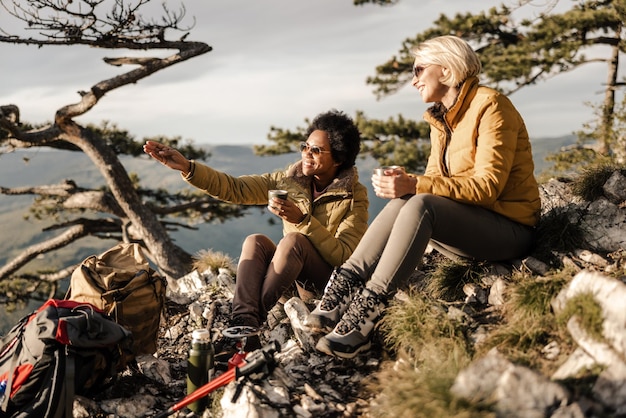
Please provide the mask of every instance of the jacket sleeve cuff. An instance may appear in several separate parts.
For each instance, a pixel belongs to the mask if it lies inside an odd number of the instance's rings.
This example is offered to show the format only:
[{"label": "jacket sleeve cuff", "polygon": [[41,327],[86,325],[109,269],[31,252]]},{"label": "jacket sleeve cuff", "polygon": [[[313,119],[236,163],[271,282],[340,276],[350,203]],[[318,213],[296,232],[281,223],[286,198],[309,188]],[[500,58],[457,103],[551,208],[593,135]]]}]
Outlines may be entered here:
[{"label": "jacket sleeve cuff", "polygon": [[189,163],[189,170],[187,174],[188,175],[183,175],[183,178],[186,180],[190,180],[193,176],[195,172],[195,160],[190,160]]},{"label": "jacket sleeve cuff", "polygon": [[416,186],[416,192],[417,194],[422,193],[431,193],[432,191],[432,183],[429,177],[427,176],[416,176],[417,181]]}]

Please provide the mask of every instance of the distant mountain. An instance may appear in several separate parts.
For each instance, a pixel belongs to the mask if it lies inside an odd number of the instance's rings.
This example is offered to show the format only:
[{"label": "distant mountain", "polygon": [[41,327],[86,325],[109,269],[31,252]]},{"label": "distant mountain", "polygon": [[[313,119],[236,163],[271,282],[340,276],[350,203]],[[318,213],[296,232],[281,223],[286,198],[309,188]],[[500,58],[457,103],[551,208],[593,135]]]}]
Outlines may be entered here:
[{"label": "distant mountain", "polygon": [[[55,151],[36,149],[0,155],[0,187],[17,187],[59,183],[66,179],[72,179],[84,187],[99,187],[102,183],[100,174],[84,154],[77,152]],[[262,232],[279,239],[281,231],[280,224],[270,222],[274,217],[265,211],[255,208],[249,210],[249,216],[219,224],[196,225],[197,230],[182,230],[173,234],[179,245],[192,253],[208,247],[237,257],[243,237],[252,232]],[[26,221],[22,219],[32,201],[32,196],[12,196],[0,195],[0,221],[3,226],[2,235],[11,239],[0,240],[0,264],[4,262],[25,247],[39,240],[47,234],[40,232],[46,222]],[[251,146],[219,145],[207,147],[211,154],[207,163],[217,169],[236,176],[268,172],[284,168],[299,157],[296,153],[266,157],[260,157],[254,154]],[[136,172],[146,187],[157,187],[175,191],[186,187],[179,174],[147,158],[121,157],[128,172]],[[544,156],[574,142],[572,135],[554,138],[541,138],[532,141],[537,174],[549,167],[544,160]],[[376,163],[370,158],[357,160],[362,182],[370,189],[372,219],[386,202],[371,193],[370,174]],[[67,249],[62,258],[76,254],[77,259],[82,259],[100,248],[108,248],[110,243],[81,240],[74,249]],[[53,259],[40,261],[48,265],[57,263],[53,256],[45,256]]]},{"label": "distant mountain", "polygon": [[557,137],[551,137],[531,139],[531,143],[535,165],[535,174],[537,175],[545,171],[551,167],[552,163],[545,161],[545,157],[549,154],[557,153],[564,147],[572,144],[576,142],[576,137],[571,134]]},{"label": "distant mountain", "polygon": [[[55,151],[36,149],[19,151],[0,155],[0,187],[15,187],[54,184],[70,178],[83,187],[98,187],[102,185],[101,175],[84,154],[77,152]],[[282,231],[280,222],[275,222],[275,218],[264,209],[250,208],[246,217],[221,223],[199,224],[192,230],[184,229],[171,233],[177,244],[192,254],[204,249],[212,249],[230,255],[234,260],[238,257],[242,241],[249,233],[263,233],[278,241]],[[19,254],[23,249],[38,242],[43,238],[56,235],[59,231],[41,232],[50,221],[24,220],[34,196],[8,196],[0,194],[0,222],[2,229],[0,243],[0,265]],[[254,154],[251,146],[219,145],[207,147],[211,154],[207,163],[217,169],[236,176],[269,172],[283,168],[300,157],[296,153],[262,158]],[[128,172],[137,173],[145,187],[162,188],[173,191],[188,187],[177,173],[146,157],[141,158],[121,157]],[[77,263],[88,256],[99,253],[116,244],[113,240],[104,241],[88,237],[53,253],[40,256],[32,262],[29,268],[58,268],[73,262]],[[572,135],[555,138],[543,138],[532,141],[537,173],[547,168],[544,156],[574,142]],[[371,221],[387,202],[373,194],[370,182],[370,174],[377,163],[370,158],[357,160],[361,180],[369,190]],[[6,326],[0,317],[0,334]],[[17,312],[14,316],[15,320],[23,312]],[[9,324],[13,322],[9,316],[5,318]]]}]

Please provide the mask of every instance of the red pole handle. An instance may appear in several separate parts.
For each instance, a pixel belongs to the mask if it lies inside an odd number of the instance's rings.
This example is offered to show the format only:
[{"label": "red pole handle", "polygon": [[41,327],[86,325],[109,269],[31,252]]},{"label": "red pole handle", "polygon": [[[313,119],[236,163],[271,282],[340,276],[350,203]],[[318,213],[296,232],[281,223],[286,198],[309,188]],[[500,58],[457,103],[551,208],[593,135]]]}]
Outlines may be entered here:
[{"label": "red pole handle", "polygon": [[236,368],[233,368],[220,376],[212,380],[192,393],[188,395],[176,404],[171,408],[172,412],[177,411],[190,404],[206,396],[213,391],[229,383],[235,379]]}]

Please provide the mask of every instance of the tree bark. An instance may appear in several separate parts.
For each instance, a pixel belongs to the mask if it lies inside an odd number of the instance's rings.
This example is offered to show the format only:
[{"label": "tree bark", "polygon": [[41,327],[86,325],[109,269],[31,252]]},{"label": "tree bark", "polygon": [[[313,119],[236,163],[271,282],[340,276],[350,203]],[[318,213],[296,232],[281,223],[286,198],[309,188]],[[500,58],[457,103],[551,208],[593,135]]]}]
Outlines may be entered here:
[{"label": "tree bark", "polygon": [[173,243],[167,232],[154,213],[143,204],[135,190],[126,170],[112,150],[108,146],[97,139],[91,138],[91,133],[70,120],[62,119],[57,119],[57,124],[64,133],[64,139],[80,148],[92,161],[99,169],[106,183],[125,216],[131,223],[138,238],[142,240],[149,252],[149,256],[165,276],[171,279],[180,277],[189,271],[191,258],[185,252]]},{"label": "tree bark", "polygon": [[[603,102],[600,129],[601,136],[600,140],[599,153],[605,156],[609,155],[612,150],[611,140],[613,136],[613,130],[615,103],[615,93],[618,74],[620,47],[620,42],[617,43],[611,47],[612,51],[612,55],[608,65],[608,74],[604,100]],[[616,37],[619,41],[621,37],[621,26],[616,29]]]},{"label": "tree bark", "polygon": [[[0,281],[7,279],[17,271],[39,255],[47,253],[66,246],[77,240],[90,235],[95,236],[101,234],[109,238],[111,234],[119,233],[121,228],[119,222],[98,220],[91,220],[82,218],[70,222],[71,226],[67,229],[67,224],[52,226],[46,230],[66,228],[64,232],[56,236],[31,246],[25,249],[19,254],[0,268]],[[37,275],[42,279],[46,281],[56,281],[71,274],[71,270],[69,267],[56,273]]]},{"label": "tree bark", "polygon": [[[89,111],[107,92],[128,84],[135,84],[140,80],[158,71],[212,50],[206,43],[181,41],[171,42],[162,40],[142,45],[141,49],[177,49],[178,53],[165,58],[108,58],[104,61],[114,65],[129,64],[138,65],[138,68],[96,84],[87,92],[81,92],[81,100],[77,103],[65,106],[57,111],[53,125],[43,129],[23,133],[15,119],[15,111],[8,108],[0,114],[0,126],[10,132],[13,138],[5,142],[17,147],[27,147],[48,145],[62,141],[74,145],[85,153],[99,170],[122,212],[120,217],[129,221],[134,239],[141,240],[148,251],[147,255],[158,267],[161,273],[168,279],[177,278],[187,273],[191,266],[192,256],[173,243],[166,230],[151,210],[144,205],[134,188],[128,174],[115,153],[102,139],[94,137],[92,132],[76,123],[73,119]],[[11,42],[37,44],[37,41],[30,39],[18,42],[13,37]],[[25,251],[24,258],[30,257],[30,251]],[[67,234],[78,232],[70,230]]]}]

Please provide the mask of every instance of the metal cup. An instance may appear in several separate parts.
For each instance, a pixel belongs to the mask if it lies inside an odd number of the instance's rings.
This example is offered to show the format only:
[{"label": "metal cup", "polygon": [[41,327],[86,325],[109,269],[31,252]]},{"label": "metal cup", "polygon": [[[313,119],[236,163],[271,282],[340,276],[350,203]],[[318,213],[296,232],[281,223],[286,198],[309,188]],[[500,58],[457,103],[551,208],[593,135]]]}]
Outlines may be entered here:
[{"label": "metal cup", "polygon": [[268,199],[270,202],[272,198],[278,198],[283,200],[287,200],[288,196],[288,191],[284,190],[269,190],[268,193]]},{"label": "metal cup", "polygon": [[[394,173],[399,170],[399,171],[404,172],[404,168],[401,166],[395,165],[391,165],[393,166],[384,166],[374,169],[374,173],[375,175],[384,176],[386,171],[391,171],[393,169]],[[393,174],[388,174],[391,175]]]},{"label": "metal cup", "polygon": [[272,198],[278,198],[283,200],[287,200],[288,196],[288,192],[285,190],[269,190],[268,193],[268,206],[271,208],[278,209],[274,207],[272,205]]}]

